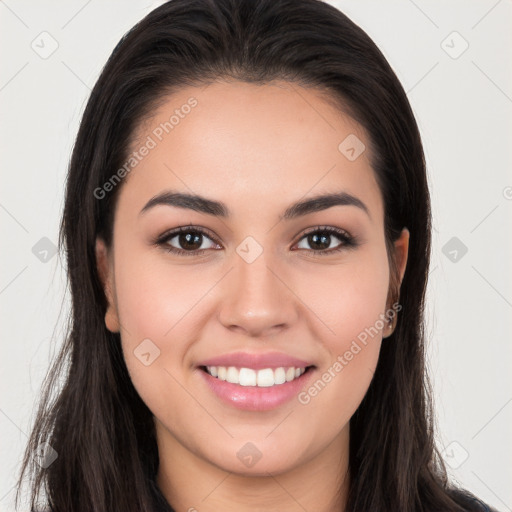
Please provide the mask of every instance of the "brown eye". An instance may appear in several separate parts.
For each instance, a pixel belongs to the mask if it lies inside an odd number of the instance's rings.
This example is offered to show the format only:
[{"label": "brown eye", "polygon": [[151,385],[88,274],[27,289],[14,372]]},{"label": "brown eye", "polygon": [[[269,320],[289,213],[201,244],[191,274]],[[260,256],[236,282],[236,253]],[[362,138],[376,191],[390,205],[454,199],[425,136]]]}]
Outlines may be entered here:
[{"label": "brown eye", "polygon": [[199,233],[188,233],[184,234],[182,233],[172,238],[177,238],[179,244],[183,249],[188,250],[197,250],[201,248],[202,243],[203,235]]},{"label": "brown eye", "polygon": [[352,248],[357,245],[355,238],[343,230],[331,227],[324,227],[320,228],[315,228],[302,237],[297,247],[301,249],[305,249],[310,252],[318,253],[318,255],[331,254],[346,248]]},{"label": "brown eye", "polygon": [[163,247],[166,251],[177,254],[182,255],[192,256],[200,254],[209,249],[216,249],[218,246],[206,232],[199,228],[181,227],[160,237],[155,243]]}]

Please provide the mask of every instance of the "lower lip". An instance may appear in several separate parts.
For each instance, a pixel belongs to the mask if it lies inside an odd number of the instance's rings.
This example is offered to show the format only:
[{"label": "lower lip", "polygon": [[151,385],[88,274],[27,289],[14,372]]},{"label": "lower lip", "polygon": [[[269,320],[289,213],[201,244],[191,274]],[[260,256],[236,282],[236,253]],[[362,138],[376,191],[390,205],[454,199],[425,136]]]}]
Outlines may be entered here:
[{"label": "lower lip", "polygon": [[274,409],[296,397],[308,382],[314,372],[314,368],[311,367],[299,377],[289,382],[269,387],[243,386],[218,379],[212,376],[205,371],[199,368],[199,371],[202,375],[210,389],[221,399],[225,402],[239,409],[255,411],[264,411]]}]

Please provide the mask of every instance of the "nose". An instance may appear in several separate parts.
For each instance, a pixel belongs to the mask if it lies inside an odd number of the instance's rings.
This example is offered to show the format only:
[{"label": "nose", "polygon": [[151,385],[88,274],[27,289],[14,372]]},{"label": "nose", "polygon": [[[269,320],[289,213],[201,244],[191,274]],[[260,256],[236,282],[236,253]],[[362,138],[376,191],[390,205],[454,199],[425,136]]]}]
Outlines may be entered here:
[{"label": "nose", "polygon": [[235,254],[235,266],[224,281],[218,319],[225,328],[253,337],[264,337],[289,328],[298,319],[298,310],[297,299],[293,292],[292,283],[287,282],[286,277],[275,262],[271,262],[264,251],[255,261],[248,263]]}]

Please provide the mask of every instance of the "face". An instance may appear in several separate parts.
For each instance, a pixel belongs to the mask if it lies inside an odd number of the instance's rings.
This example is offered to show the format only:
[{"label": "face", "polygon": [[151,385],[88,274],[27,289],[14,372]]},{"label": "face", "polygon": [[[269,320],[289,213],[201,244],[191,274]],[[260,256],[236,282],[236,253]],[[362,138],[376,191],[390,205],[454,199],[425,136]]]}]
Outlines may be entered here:
[{"label": "face", "polygon": [[[98,238],[97,257],[109,304],[105,320],[110,331],[120,332],[125,360],[136,390],[155,416],[159,449],[187,454],[226,471],[255,475],[290,471],[335,447],[348,446],[348,422],[363,399],[375,370],[383,337],[391,334],[384,316],[391,306],[386,300],[391,279],[385,241],[383,200],[370,163],[370,142],[362,128],[327,102],[320,92],[281,82],[262,86],[235,82],[187,88],[169,97],[138,130],[131,150],[138,153],[121,187],[115,214],[112,245],[108,251]],[[394,247],[401,279],[406,265],[408,233],[405,229]]]}]

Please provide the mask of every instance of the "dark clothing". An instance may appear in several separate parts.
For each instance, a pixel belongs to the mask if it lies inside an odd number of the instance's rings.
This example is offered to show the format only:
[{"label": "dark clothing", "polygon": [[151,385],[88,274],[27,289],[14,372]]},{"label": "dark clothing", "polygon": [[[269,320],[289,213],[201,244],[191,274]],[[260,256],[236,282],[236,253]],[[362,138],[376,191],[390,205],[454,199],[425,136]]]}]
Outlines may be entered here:
[{"label": "dark clothing", "polygon": [[460,489],[461,490],[454,490],[450,491],[452,498],[469,512],[498,512],[496,509],[486,504],[479,499],[468,491]]}]

